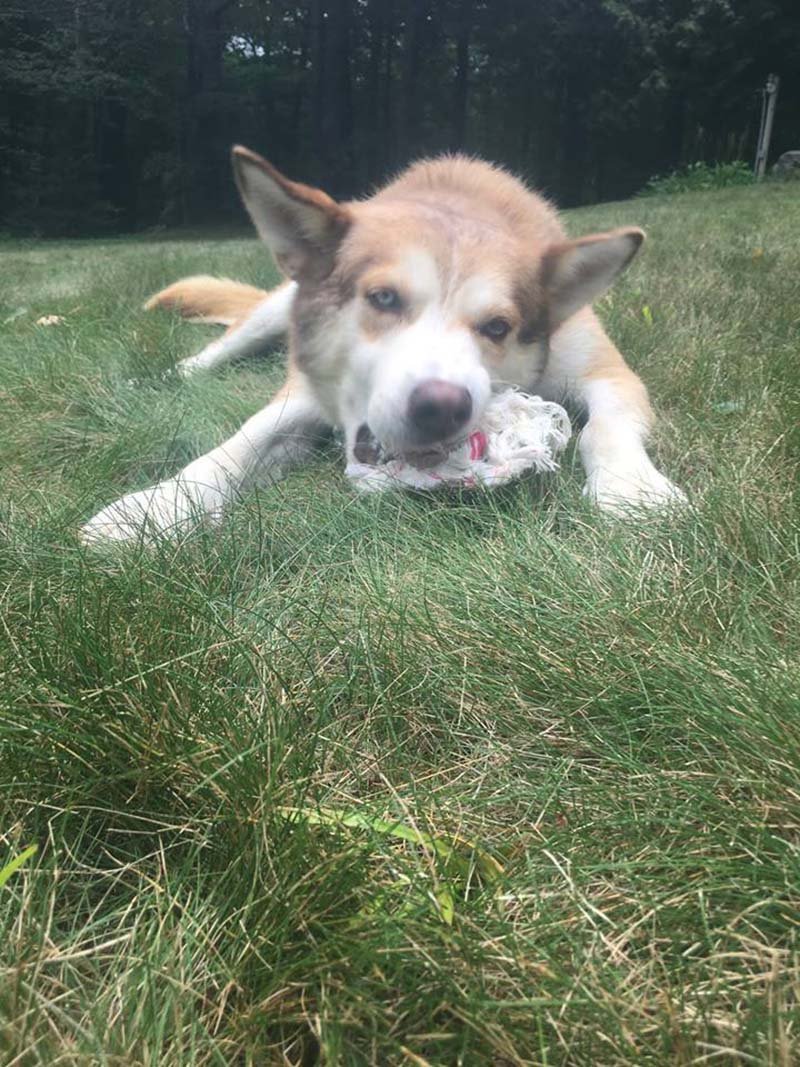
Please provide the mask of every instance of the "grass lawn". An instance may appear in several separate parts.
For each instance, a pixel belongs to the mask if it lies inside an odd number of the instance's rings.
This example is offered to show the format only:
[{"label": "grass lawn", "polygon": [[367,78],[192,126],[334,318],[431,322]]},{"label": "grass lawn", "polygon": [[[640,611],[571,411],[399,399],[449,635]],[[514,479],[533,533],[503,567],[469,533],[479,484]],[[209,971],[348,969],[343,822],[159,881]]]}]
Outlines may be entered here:
[{"label": "grass lawn", "polygon": [[[0,1061],[7,1065],[371,1064],[448,1065],[794,1064],[800,1061],[800,492],[800,187],[768,186],[614,204],[570,214],[573,234],[630,222],[649,230],[646,251],[599,307],[612,335],[649,385],[662,420],[653,446],[665,471],[692,496],[693,511],[624,524],[601,518],[581,500],[581,470],[571,451],[558,478],[462,499],[354,496],[333,448],[275,488],[252,494],[223,525],[153,549],[109,556],[83,549],[74,532],[101,504],[161,477],[221,440],[266,401],[281,369],[269,359],[185,383],[162,375],[214,332],[138,310],[147,294],[186,273],[204,271],[269,284],[272,268],[256,240],[3,243],[0,252],[0,868],[34,842],[39,849],[0,885]],[[48,314],[64,316],[61,325],[36,326]]]}]

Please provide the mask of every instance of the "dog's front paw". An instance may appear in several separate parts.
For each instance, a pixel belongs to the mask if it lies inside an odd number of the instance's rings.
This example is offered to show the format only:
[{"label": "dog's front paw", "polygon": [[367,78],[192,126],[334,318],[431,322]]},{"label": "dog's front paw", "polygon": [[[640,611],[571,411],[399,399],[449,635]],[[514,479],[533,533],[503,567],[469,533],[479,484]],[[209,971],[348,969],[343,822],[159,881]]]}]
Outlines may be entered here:
[{"label": "dog's front paw", "polygon": [[213,341],[195,355],[183,359],[175,365],[175,370],[178,375],[185,379],[193,377],[199,373],[213,369],[221,360],[221,354],[224,349],[223,343],[219,341]]},{"label": "dog's front paw", "polygon": [[685,494],[659,471],[649,460],[649,458],[634,464],[597,467],[589,477],[583,491],[598,507],[607,512],[618,515],[624,515],[643,508],[668,508],[685,505],[687,501]]},{"label": "dog's front paw", "polygon": [[207,368],[208,364],[202,360],[196,355],[182,360],[175,364],[175,371],[179,377],[186,379],[193,377]]},{"label": "dog's front paw", "polygon": [[148,488],[125,496],[101,510],[81,528],[81,538],[86,544],[117,543],[151,540],[160,537],[178,536],[206,519],[217,520],[225,503],[225,494],[216,482],[180,475]]}]

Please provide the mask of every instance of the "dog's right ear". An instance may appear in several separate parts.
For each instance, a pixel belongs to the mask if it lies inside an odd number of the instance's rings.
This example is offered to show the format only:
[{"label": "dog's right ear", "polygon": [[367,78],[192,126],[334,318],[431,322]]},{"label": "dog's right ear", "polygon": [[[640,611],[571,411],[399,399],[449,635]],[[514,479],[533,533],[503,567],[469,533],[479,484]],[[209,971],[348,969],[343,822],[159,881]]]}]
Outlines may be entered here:
[{"label": "dog's right ear", "polygon": [[327,274],[331,268],[336,250],[351,222],[350,212],[320,190],[289,180],[259,155],[241,146],[235,146],[232,151],[235,178],[243,201],[261,237],[270,248],[280,268],[292,278],[311,275],[318,276]]}]

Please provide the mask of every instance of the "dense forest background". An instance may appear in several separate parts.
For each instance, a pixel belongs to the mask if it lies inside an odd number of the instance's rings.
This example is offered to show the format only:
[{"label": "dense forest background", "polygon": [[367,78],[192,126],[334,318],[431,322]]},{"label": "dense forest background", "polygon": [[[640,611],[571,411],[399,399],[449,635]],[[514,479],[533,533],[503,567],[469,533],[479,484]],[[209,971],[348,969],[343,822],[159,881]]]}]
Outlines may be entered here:
[{"label": "dense forest background", "polygon": [[306,4],[266,0],[0,0],[0,231],[49,235],[123,232],[150,227],[223,223],[243,217],[230,176],[229,145],[239,141],[259,150],[291,175],[345,196],[359,194],[405,163],[423,154],[462,149],[507,164],[565,206],[630,195],[652,176],[695,160],[720,161],[753,157],[760,113],[760,90],[770,70],[782,77],[771,156],[800,147],[800,1],[792,0],[314,0]]}]

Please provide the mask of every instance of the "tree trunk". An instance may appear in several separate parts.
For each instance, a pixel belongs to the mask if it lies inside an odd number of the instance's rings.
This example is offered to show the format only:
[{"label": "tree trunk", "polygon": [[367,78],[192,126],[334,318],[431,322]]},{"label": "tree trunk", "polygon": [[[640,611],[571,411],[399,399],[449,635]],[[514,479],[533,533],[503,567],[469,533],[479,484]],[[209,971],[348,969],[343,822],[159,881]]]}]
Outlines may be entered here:
[{"label": "tree trunk", "polygon": [[299,20],[301,25],[301,36],[297,66],[297,75],[291,99],[291,104],[289,129],[292,140],[292,155],[295,160],[304,158],[305,154],[304,148],[301,144],[301,138],[303,134],[302,113],[307,90],[307,81],[306,73],[308,65],[311,36],[310,18],[308,10],[298,9],[294,17]]},{"label": "tree trunk", "polygon": [[371,0],[369,7],[369,54],[366,79],[367,93],[366,120],[366,136],[363,154],[365,161],[365,174],[359,176],[365,183],[374,181],[380,168],[381,128],[381,65],[386,42],[386,4],[381,0]]},{"label": "tree trunk", "polygon": [[392,90],[394,83],[395,21],[395,0],[385,0],[385,8],[386,16],[384,42],[381,98],[382,132],[381,140],[383,148],[381,163],[382,172],[390,167],[395,158],[396,144],[396,132],[394,118],[393,95]]},{"label": "tree trunk", "polygon": [[588,145],[585,118],[581,100],[578,95],[573,76],[568,75],[564,90],[562,110],[562,163],[557,192],[559,204],[568,207],[579,205],[583,202],[585,182],[585,170]]},{"label": "tree trunk", "polygon": [[398,142],[401,150],[405,155],[419,139],[419,79],[421,64],[421,47],[425,18],[428,8],[428,0],[408,0],[403,47],[402,93],[398,114]]},{"label": "tree trunk", "polygon": [[461,0],[456,31],[456,71],[453,107],[453,143],[455,148],[464,149],[467,125],[467,111],[469,84],[470,41],[472,32],[474,11],[474,0]]},{"label": "tree trunk", "polygon": [[192,221],[208,217],[219,207],[220,197],[227,199],[221,187],[223,170],[227,180],[227,161],[223,165],[222,156],[227,156],[227,138],[220,128],[218,109],[223,80],[223,57],[226,39],[223,23],[224,13],[236,0],[185,0],[184,27],[186,39],[186,93],[183,120],[184,132],[182,148],[184,181],[188,183],[185,201],[190,218],[182,221]]},{"label": "tree trunk", "polygon": [[315,75],[312,114],[313,150],[318,159],[319,178],[334,195],[348,195],[353,185],[352,132],[353,125],[350,70],[350,45],[349,0],[315,0],[312,16],[312,52]]}]

